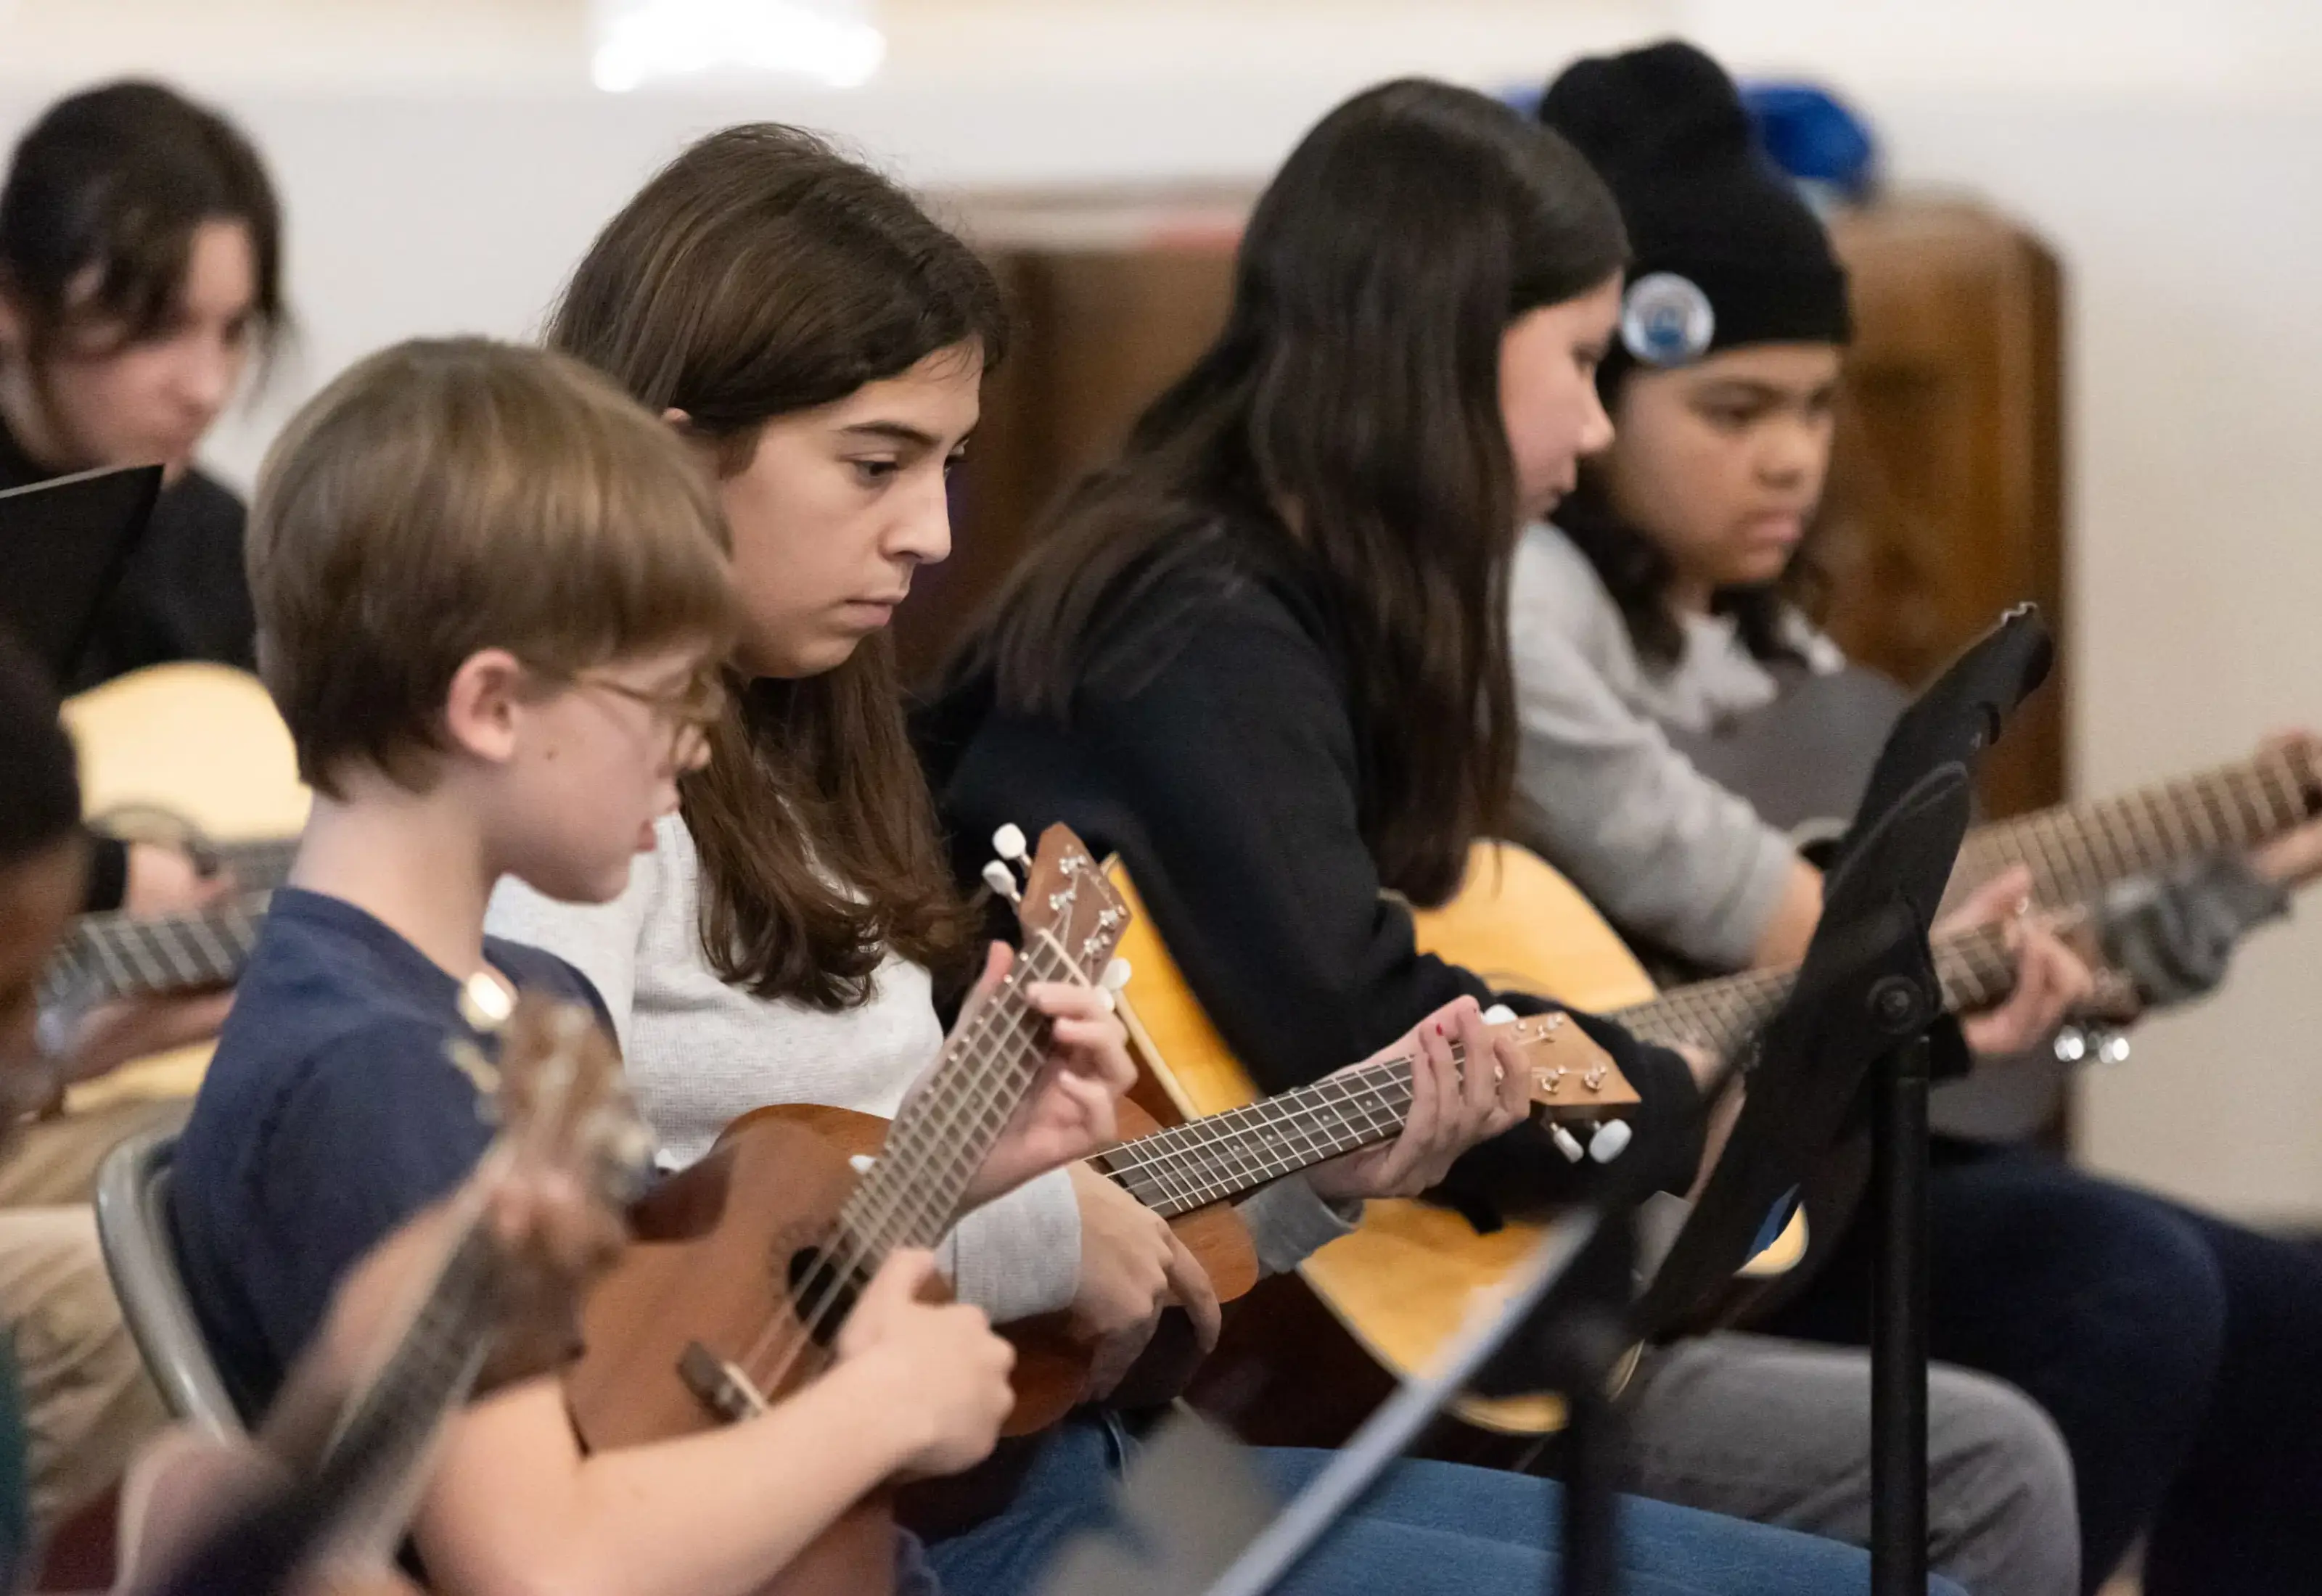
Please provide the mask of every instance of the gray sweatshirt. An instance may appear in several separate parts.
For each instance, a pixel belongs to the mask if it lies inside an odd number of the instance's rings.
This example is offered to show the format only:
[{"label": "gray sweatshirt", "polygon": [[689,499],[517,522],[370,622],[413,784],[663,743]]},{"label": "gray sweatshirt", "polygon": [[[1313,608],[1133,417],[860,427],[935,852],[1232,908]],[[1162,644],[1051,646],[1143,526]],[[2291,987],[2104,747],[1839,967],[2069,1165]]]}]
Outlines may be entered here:
[{"label": "gray sweatshirt", "polygon": [[[1516,837],[1553,862],[1623,930],[1715,970],[1745,967],[1778,900],[1796,851],[1747,801],[1701,773],[1670,742],[1665,725],[1696,732],[1773,700],[1778,686],[1717,617],[1698,618],[1679,669],[1657,671],[1640,659],[1617,606],[1591,563],[1558,529],[1540,524],[1523,534],[1511,579],[1511,633],[1521,735],[1514,824]],[[1801,632],[1808,661],[1836,661],[1836,651],[1816,634]]]},{"label": "gray sweatshirt", "polygon": [[[1593,565],[1560,531],[1542,524],[1523,534],[1512,581],[1511,624],[1522,730],[1517,801],[1518,835],[1570,877],[1619,927],[1718,971],[1744,967],[1774,906],[1794,848],[1751,802],[1703,773],[1669,740],[1770,706],[1783,687],[1721,617],[1690,617],[1682,657],[1668,668],[1641,661],[1617,605]],[[2252,927],[2288,913],[2284,890],[2257,880],[2243,860],[2202,861],[2165,880],[2122,882],[2105,905],[2106,951],[2155,1007],[2191,1001],[2217,987],[2234,944]],[[2017,1139],[2049,1120],[2070,1072],[2048,1046],[1938,1089],[1933,1116],[1939,1130],[1990,1139]],[[1830,678],[1845,666],[1837,648],[1796,616],[1790,639],[1813,670]]]},{"label": "gray sweatshirt", "polygon": [[[614,1018],[632,1092],[662,1145],[661,1167],[680,1170],[707,1154],[726,1125],[742,1113],[772,1103],[814,1103],[891,1117],[910,1085],[935,1059],[943,1041],[927,970],[891,954],[878,969],[869,1001],[836,1014],[788,999],[763,999],[721,980],[700,953],[699,858],[684,822],[673,816],[658,824],[656,850],[634,861],[626,891],[601,907],[558,904],[508,879],[495,891],[487,921],[491,934],[552,951],[580,969],[598,988]],[[1066,1173],[1057,1170],[964,1217],[938,1251],[957,1294],[1002,1322],[1067,1307],[1077,1290],[1079,1211]],[[1295,1179],[1277,1182],[1240,1205],[1266,1268],[1283,1270],[1351,1227],[1350,1221]]]}]

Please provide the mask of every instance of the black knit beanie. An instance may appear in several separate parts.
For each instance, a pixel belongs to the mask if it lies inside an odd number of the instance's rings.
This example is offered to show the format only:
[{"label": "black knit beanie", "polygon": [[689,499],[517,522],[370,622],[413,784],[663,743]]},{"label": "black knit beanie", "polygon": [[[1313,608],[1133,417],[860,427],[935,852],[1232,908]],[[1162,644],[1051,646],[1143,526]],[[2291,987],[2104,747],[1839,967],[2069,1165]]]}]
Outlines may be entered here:
[{"label": "black knit beanie", "polygon": [[1761,151],[1733,82],[1715,61],[1691,45],[1670,41],[1614,57],[1582,59],[1552,81],[1540,105],[1540,119],[1572,142],[1600,173],[1619,203],[1633,250],[1612,378],[1628,359],[1654,368],[1681,366],[1714,351],[1765,342],[1845,342],[1851,332],[1845,278],[1823,225],[1792,184]]},{"label": "black knit beanie", "polygon": [[59,704],[39,667],[9,634],[0,634],[0,867],[5,867],[61,839],[79,820],[79,795],[73,747],[59,720]]}]

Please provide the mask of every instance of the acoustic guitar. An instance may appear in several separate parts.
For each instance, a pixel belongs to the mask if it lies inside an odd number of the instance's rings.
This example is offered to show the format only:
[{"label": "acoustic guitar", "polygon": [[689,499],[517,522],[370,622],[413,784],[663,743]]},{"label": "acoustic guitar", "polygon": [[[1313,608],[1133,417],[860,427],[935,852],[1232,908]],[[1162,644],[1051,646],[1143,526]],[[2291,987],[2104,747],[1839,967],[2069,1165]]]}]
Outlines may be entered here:
[{"label": "acoustic guitar", "polygon": [[[1093,984],[1107,972],[1130,914],[1078,839],[1062,825],[1049,827],[1017,898],[1023,948],[996,991],[962,1017],[934,1068],[892,1123],[830,1108],[787,1105],[759,1109],[733,1122],[707,1157],[658,1186],[630,1215],[636,1241],[590,1300],[583,1318],[585,1352],[565,1378],[576,1432],[592,1451],[637,1445],[751,1418],[827,1368],[832,1340],[860,1286],[896,1248],[934,1246],[955,1221],[964,1192],[1043,1066],[1049,1027],[1024,995],[1028,982]],[[891,1588],[895,1563],[892,1491],[861,1500],[782,1571],[775,1590],[874,1596]],[[1021,858],[1022,838],[1001,834],[1002,858]]]},{"label": "acoustic guitar", "polygon": [[[74,696],[63,705],[62,718],[76,744],[85,812],[95,825],[124,835],[188,841],[232,875],[237,892],[257,892],[281,884],[310,804],[310,794],[298,777],[294,744],[263,684],[248,673],[213,662],[181,662],[145,668]],[[138,1061],[69,1090],[66,1110],[86,1113],[127,1099],[188,1097],[197,1090],[211,1050],[206,1042]]]},{"label": "acoustic guitar", "polygon": [[[254,1441],[227,1441],[179,1428],[140,1457],[124,1485],[121,1518],[121,1589],[144,1596],[233,1589],[246,1596],[410,1592],[392,1564],[438,1435],[469,1394],[498,1340],[509,1303],[508,1262],[488,1225],[483,1185],[465,1190],[444,1255],[386,1354],[340,1414],[319,1458],[279,1457]],[[495,1107],[499,1129],[481,1167],[521,1181],[565,1174],[609,1214],[625,1208],[645,1172],[652,1140],[627,1101],[615,1050],[586,1006],[522,998],[507,1020],[497,1065],[463,1043],[453,1055]],[[582,1281],[553,1281],[578,1296]]]},{"label": "acoustic guitar", "polygon": [[[1459,1215],[1420,1202],[1372,1202],[1358,1232],[1321,1250],[1299,1269],[1303,1294],[1274,1286],[1267,1317],[1294,1323],[1303,1363],[1329,1373],[1311,1379],[1274,1355],[1272,1328],[1230,1329],[1196,1398],[1211,1396],[1255,1441],[1334,1446],[1387,1381],[1426,1367],[1462,1323],[1475,1294],[1492,1291],[1539,1239],[1536,1227],[1520,1223],[1481,1236]],[[1703,1045],[1723,1057],[1745,1044],[1789,993],[1793,971],[1748,971],[1659,991],[1641,963],[1576,887],[1535,855],[1511,844],[1477,843],[1461,890],[1447,906],[1412,915],[1418,947],[1476,972],[1497,990],[1533,992],[1615,1020],[1646,1041]],[[1974,880],[2019,860],[2034,866],[2041,903],[2071,905],[2071,893],[2099,894],[2111,881],[2262,844],[2322,813],[2322,751],[2297,741],[2181,779],[1979,828],[1963,850],[1959,877]],[[1141,974],[1123,1002],[1141,1064],[1178,1115],[1210,1115],[1255,1099],[1257,1087],[1219,1036],[1148,922],[1139,921],[1125,947]],[[1851,1165],[1824,1172],[1781,1236],[1752,1262],[1727,1312],[1767,1306],[1804,1282],[1843,1231],[1862,1185]],[[1936,940],[1936,965],[1951,1008],[1968,1012],[2002,999],[2013,989],[2014,967],[2003,928],[1988,926]],[[1475,1432],[1536,1440],[1561,1428],[1563,1404],[1546,1396],[1458,1404],[1457,1416]],[[2064,907],[2051,922],[2067,934],[2089,926],[2086,910]],[[2134,996],[2100,989],[2096,1011],[2108,1016]],[[1457,1455],[1500,1457],[1468,1437],[1449,1445]]]}]

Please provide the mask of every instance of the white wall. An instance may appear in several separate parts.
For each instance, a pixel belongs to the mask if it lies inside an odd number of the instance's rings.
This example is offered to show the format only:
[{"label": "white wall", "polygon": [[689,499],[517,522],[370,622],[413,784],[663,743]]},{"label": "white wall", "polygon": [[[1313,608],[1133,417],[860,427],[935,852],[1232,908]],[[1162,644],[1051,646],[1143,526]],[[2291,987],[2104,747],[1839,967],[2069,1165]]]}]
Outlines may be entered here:
[{"label": "white wall", "polygon": [[[353,354],[421,331],[527,332],[590,233],[650,168],[692,133],[740,116],[783,116],[837,130],[924,187],[1260,175],[1335,97],[1386,73],[1424,69],[1491,86],[1539,79],[1572,52],[1685,30],[1748,70],[1806,70],[1841,84],[1881,126],[1897,177],[1974,188],[2042,229],[2068,260],[2072,426],[2074,765],[2084,789],[2108,788],[2238,753],[2269,726],[2322,722],[2322,634],[2308,618],[2322,588],[2322,451],[2309,443],[2322,394],[2322,6],[2299,0],[887,0],[890,67],[868,89],[840,96],[781,87],[606,97],[585,87],[586,37],[576,0],[0,0],[0,134],[13,132],[55,88],[104,72],[163,69],[222,98],[265,144],[287,194],[302,349],[255,410],[222,431],[214,454],[229,474],[246,475],[284,409]],[[2322,905],[2251,950],[2224,1000],[2145,1030],[2132,1064],[2088,1084],[2082,1142],[2089,1159],[2263,1218],[2322,1218],[2322,1077],[2313,1068],[2322,1018]]]}]

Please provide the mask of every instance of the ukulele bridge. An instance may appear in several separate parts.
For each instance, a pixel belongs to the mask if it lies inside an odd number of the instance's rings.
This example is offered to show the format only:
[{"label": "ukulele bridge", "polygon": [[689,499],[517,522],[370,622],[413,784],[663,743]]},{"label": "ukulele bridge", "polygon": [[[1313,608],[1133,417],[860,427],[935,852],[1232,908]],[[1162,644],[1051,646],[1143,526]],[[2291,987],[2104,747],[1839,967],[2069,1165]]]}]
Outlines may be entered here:
[{"label": "ukulele bridge", "polygon": [[726,1423],[736,1423],[767,1411],[767,1404],[747,1378],[732,1362],[717,1356],[698,1342],[689,1342],[680,1360],[678,1373],[688,1388],[708,1410]]}]

